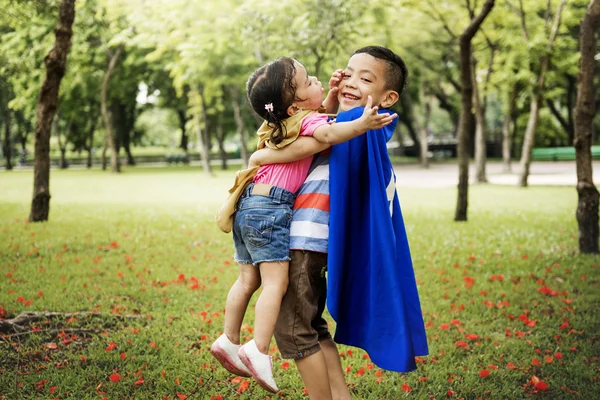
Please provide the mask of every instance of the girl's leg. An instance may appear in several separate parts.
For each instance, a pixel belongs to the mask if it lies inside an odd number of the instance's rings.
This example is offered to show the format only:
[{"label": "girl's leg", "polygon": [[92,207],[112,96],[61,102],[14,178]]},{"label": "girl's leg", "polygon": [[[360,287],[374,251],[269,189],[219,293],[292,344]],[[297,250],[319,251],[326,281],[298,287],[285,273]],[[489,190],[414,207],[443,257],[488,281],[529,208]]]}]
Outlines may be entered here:
[{"label": "girl's leg", "polygon": [[256,304],[255,322],[254,331],[254,340],[259,351],[264,354],[267,354],[276,323],[279,313],[282,299],[288,287],[288,273],[289,261],[282,262],[264,262],[260,264],[260,276],[262,280],[262,292]]},{"label": "girl's leg", "polygon": [[258,268],[250,264],[240,264],[240,275],[230,290],[227,297],[225,308],[225,321],[224,332],[232,343],[236,344],[240,344],[240,331],[244,316],[249,302],[253,294],[261,286],[261,277]]}]

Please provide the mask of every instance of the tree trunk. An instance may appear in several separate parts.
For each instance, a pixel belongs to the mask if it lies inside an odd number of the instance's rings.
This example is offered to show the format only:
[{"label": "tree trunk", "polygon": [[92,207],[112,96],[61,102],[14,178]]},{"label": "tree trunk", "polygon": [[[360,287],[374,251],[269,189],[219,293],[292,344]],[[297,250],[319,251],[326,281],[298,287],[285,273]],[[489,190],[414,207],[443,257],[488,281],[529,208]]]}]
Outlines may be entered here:
[{"label": "tree trunk", "polygon": [[106,154],[108,149],[108,138],[105,133],[102,150],[101,157],[101,167],[103,171],[106,171],[108,162]]},{"label": "tree trunk", "polygon": [[188,137],[186,132],[186,128],[187,116],[186,111],[183,109],[177,109],[177,112],[179,120],[179,124],[181,131],[181,139],[179,147],[187,154],[188,150]]},{"label": "tree trunk", "polygon": [[127,159],[127,165],[134,166],[136,163],[131,151],[131,134],[134,128],[136,116],[136,108],[135,99],[131,99],[129,101],[116,98],[111,101],[112,119],[111,118],[114,128],[117,154],[120,154],[121,145],[125,151]]},{"label": "tree trunk", "polygon": [[236,125],[237,133],[240,137],[240,152],[244,169],[248,166],[249,155],[247,147],[247,142],[248,140],[246,128],[243,120],[240,108],[239,100],[239,96],[237,90],[234,86],[228,86],[232,100],[232,106],[234,113],[234,117]]},{"label": "tree trunk", "polygon": [[503,137],[502,142],[503,171],[506,173],[510,173],[512,171],[511,160],[511,142],[510,127],[511,119],[509,115],[505,115],[502,128],[502,133]]},{"label": "tree trunk", "polygon": [[206,167],[205,172],[210,176],[212,176],[212,168],[210,164],[210,158],[211,140],[209,132],[209,124],[207,108],[206,102],[204,94],[204,86],[201,86],[199,92],[199,96],[201,104],[202,121],[203,121],[204,128],[201,132],[203,141],[203,158],[205,159]]},{"label": "tree trunk", "polygon": [[459,112],[455,106],[451,103],[446,93],[441,89],[435,93],[435,97],[439,100],[439,107],[447,111],[452,122],[453,128],[454,126],[453,136],[456,137],[458,129],[459,117]]},{"label": "tree trunk", "polygon": [[595,104],[596,88],[594,84],[595,68],[595,62],[594,58],[596,45],[595,34],[600,26],[600,0],[591,0],[588,8],[581,23],[580,36],[580,43],[581,57],[579,66],[578,91],[575,109],[575,137],[574,144],[576,151],[578,203],[576,214],[579,230],[579,249],[581,253],[599,253],[599,194],[593,182],[592,158],[591,153],[592,135],[595,112]]},{"label": "tree trunk", "polygon": [[415,128],[414,124],[415,118],[413,106],[411,97],[407,94],[407,95],[401,97],[399,106],[401,107],[401,111],[397,113],[399,116],[399,122],[403,123],[406,127],[408,131],[410,137],[414,144],[416,153],[420,158],[421,152],[421,146],[419,138],[420,132]]},{"label": "tree trunk", "polygon": [[208,147],[205,139],[201,121],[200,116],[201,111],[202,113],[202,102],[199,90],[194,89],[190,94],[192,98],[193,104],[193,109],[192,113],[194,124],[194,128],[196,132],[197,146],[198,150],[200,154],[203,168],[205,175],[212,176],[212,172],[210,164]]},{"label": "tree trunk", "polygon": [[486,145],[485,122],[485,111],[481,101],[478,84],[476,78],[476,74],[475,70],[476,64],[474,60],[472,74],[473,88],[473,107],[475,111],[475,168],[476,166],[475,181],[478,183],[487,183],[486,168],[487,156],[486,152],[487,148]]},{"label": "tree trunk", "polygon": [[219,114],[218,123],[216,129],[217,139],[221,161],[221,170],[227,170],[227,153],[225,149],[224,144],[225,136],[222,124],[222,114]]},{"label": "tree trunk", "polygon": [[[567,134],[568,140],[568,144],[569,146],[573,144],[574,134],[574,126],[564,118],[552,100],[548,99],[547,98],[546,103],[551,112],[564,130]],[[569,97],[571,93],[567,93],[567,97]],[[570,108],[570,105],[566,106]]]},{"label": "tree trunk", "polygon": [[15,120],[17,127],[17,135],[19,142],[21,146],[21,163],[25,164],[24,163],[24,159],[27,153],[26,147],[28,140],[28,136],[32,129],[30,121],[26,119],[22,111],[15,111],[14,114]]},{"label": "tree trunk", "polygon": [[560,25],[562,12],[567,0],[561,0],[557,10],[545,54],[540,61],[540,70],[537,83],[535,87],[532,91],[531,100],[530,113],[523,143],[520,165],[520,173],[518,186],[523,187],[527,187],[531,161],[531,154],[535,139],[535,133],[539,118],[540,105],[543,100],[545,77],[548,68],[551,51]]},{"label": "tree trunk", "polygon": [[570,146],[574,141],[574,117],[573,112],[574,110],[573,101],[577,94],[576,81],[576,77],[567,74],[567,79],[569,83],[567,91],[567,106],[568,124],[569,128],[567,132],[569,136],[568,140]]},{"label": "tree trunk", "polygon": [[5,159],[5,167],[7,171],[13,170],[12,159],[12,155],[11,122],[11,111],[7,104],[4,110],[4,131],[5,131],[3,147],[3,155]]},{"label": "tree trunk", "polygon": [[71,127],[71,121],[68,122],[66,130],[64,137],[64,141],[61,139],[63,135],[62,134],[62,130],[60,126],[60,117],[58,113],[57,114],[54,121],[55,134],[56,133],[58,139],[60,154],[60,160],[59,169],[68,169],[68,163],[66,159],[66,153],[68,141],[68,137]]},{"label": "tree trunk", "polygon": [[421,166],[424,168],[429,168],[429,160],[428,155],[429,151],[428,146],[428,134],[431,112],[431,103],[429,97],[425,105],[425,111],[423,125],[420,131],[420,152]]},{"label": "tree trunk", "polygon": [[94,134],[97,121],[97,116],[94,115],[91,120],[90,123],[90,129],[88,135],[88,144],[87,149],[86,149],[88,154],[87,157],[87,167],[89,170],[92,166],[92,154],[93,148]]},{"label": "tree trunk", "polygon": [[486,0],[479,15],[471,20],[469,25],[460,37],[460,57],[461,79],[461,109],[457,135],[457,154],[459,169],[459,175],[457,204],[454,221],[467,221],[468,195],[469,163],[469,134],[471,127],[472,118],[471,114],[473,95],[471,63],[472,59],[471,41],[483,22],[494,6],[495,0]]},{"label": "tree trunk", "polygon": [[57,107],[58,95],[61,81],[66,69],[66,63],[72,35],[72,27],[75,16],[75,0],[62,0],[59,7],[59,20],[55,32],[56,38],[55,45],[45,58],[46,76],[38,97],[36,113],[34,178],[32,206],[29,218],[31,222],[47,221],[49,216],[50,196],[49,186],[50,172],[50,159],[49,155],[51,126]]},{"label": "tree trunk", "polygon": [[[112,131],[111,117],[108,108],[108,93],[110,78],[116,66],[117,61],[121,54],[123,49],[119,47],[116,52],[109,56],[109,63],[104,77],[101,95],[101,108],[105,131],[106,145],[111,149],[111,169],[113,173],[120,173],[120,163],[116,140]],[[105,162],[105,152],[103,149],[103,169],[106,169]]]},{"label": "tree trunk", "polygon": [[[503,133],[502,151],[503,161],[503,170],[508,173],[512,172],[512,140],[516,125],[516,101],[519,89],[517,84],[515,84],[512,89],[508,103],[508,111],[503,123],[502,133]],[[513,125],[513,129],[511,134],[511,122]]]}]

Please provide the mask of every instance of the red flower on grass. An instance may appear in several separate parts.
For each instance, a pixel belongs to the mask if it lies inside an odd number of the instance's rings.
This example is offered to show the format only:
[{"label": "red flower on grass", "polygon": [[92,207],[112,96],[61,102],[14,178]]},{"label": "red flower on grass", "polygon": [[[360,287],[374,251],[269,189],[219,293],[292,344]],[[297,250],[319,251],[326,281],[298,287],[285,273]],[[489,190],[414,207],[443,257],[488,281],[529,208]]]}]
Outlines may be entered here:
[{"label": "red flower on grass", "polygon": [[548,389],[549,387],[549,385],[542,381],[536,376],[532,376],[531,380],[528,382],[537,390],[544,391]]},{"label": "red flower on grass", "polygon": [[470,289],[474,285],[475,279],[476,278],[468,277],[468,276],[464,278],[465,285],[467,289]]},{"label": "red flower on grass", "polygon": [[241,393],[247,390],[248,390],[249,386],[249,382],[248,381],[244,379],[240,384],[240,385],[236,391],[239,393]]},{"label": "red flower on grass", "polygon": [[490,371],[486,369],[484,369],[480,371],[479,376],[482,378],[484,378],[490,375]]},{"label": "red flower on grass", "polygon": [[119,382],[121,378],[120,374],[114,373],[109,376],[111,377],[109,377],[112,382]]}]

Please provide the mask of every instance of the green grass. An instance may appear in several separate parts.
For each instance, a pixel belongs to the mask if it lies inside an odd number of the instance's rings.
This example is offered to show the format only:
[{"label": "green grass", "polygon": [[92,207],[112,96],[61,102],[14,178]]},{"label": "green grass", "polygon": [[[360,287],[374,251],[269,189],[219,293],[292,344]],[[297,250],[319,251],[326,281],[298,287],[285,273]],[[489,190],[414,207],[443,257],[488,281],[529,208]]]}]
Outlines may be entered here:
[{"label": "green grass", "polygon": [[[222,330],[224,301],[229,288],[237,276],[230,236],[220,233],[212,220],[232,181],[232,172],[220,173],[214,178],[205,178],[199,169],[178,167],[166,169],[127,169],[120,175],[91,171],[52,171],[50,222],[41,224],[27,223],[32,185],[32,172],[0,173],[0,317],[11,318],[23,311],[98,312],[101,317],[54,318],[33,325],[39,332],[0,336],[0,399],[162,399],[178,399],[178,393],[192,399],[231,398],[248,399],[265,398],[268,394],[251,380],[248,388],[215,363],[207,349]],[[349,384],[356,399],[445,398],[453,393],[456,398],[518,399],[533,396],[548,398],[599,398],[600,314],[600,257],[578,255],[574,188],[527,188],[476,186],[470,189],[469,223],[453,223],[455,189],[399,189],[408,232],[430,346],[430,356],[419,359],[417,371],[403,375],[379,370],[358,350],[340,346]],[[293,363],[287,368],[274,346],[275,377],[283,393],[275,398],[302,399],[304,386]],[[530,383],[534,375],[550,387],[539,391]],[[246,325],[253,326],[253,302],[246,317]],[[120,320],[116,315],[136,315],[142,318]],[[110,374],[118,374],[121,381],[111,382]],[[246,326],[242,336],[251,337]],[[491,373],[481,378],[482,369]]]}]

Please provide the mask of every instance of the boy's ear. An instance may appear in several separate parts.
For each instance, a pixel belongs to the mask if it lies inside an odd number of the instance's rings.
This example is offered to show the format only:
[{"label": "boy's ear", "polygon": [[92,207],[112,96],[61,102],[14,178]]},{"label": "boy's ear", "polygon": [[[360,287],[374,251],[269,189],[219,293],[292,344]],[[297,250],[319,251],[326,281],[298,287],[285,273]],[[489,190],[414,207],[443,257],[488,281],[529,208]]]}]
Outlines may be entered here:
[{"label": "boy's ear", "polygon": [[398,100],[399,99],[399,95],[396,91],[392,90],[388,90],[384,95],[383,99],[380,104],[381,108],[389,108],[395,104]]}]

